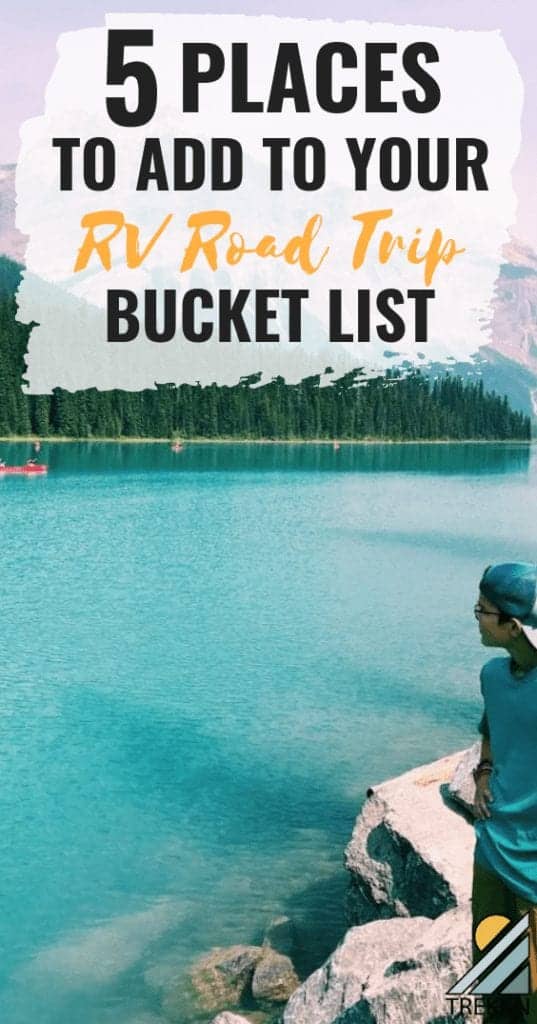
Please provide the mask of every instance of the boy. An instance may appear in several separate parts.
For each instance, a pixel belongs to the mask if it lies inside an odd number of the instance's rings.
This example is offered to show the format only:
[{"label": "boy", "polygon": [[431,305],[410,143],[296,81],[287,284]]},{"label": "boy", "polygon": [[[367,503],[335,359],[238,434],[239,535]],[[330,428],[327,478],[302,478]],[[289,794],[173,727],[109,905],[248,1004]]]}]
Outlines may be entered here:
[{"label": "boy", "polygon": [[[479,727],[483,737],[480,761],[474,773],[475,782],[476,843],[472,900],[474,927],[488,915],[501,915],[513,922],[528,911],[530,915],[530,984],[533,994],[526,1001],[526,1017],[519,997],[497,995],[488,999],[484,1021],[496,1024],[516,1024],[520,1021],[537,1024],[537,766],[537,565],[530,563],[507,563],[487,567],[482,578],[478,602],[474,609],[483,646],[505,648],[510,657],[496,657],[486,663],[481,674],[481,689],[486,707]],[[474,956],[480,953],[474,945]]]}]

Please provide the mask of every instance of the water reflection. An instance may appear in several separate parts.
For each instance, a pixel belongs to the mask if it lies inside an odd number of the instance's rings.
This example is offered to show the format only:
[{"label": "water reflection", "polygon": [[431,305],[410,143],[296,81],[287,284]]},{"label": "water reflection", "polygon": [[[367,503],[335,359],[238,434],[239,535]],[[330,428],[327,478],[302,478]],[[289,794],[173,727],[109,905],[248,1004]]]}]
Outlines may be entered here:
[{"label": "water reflection", "polygon": [[[385,472],[454,475],[484,475],[528,472],[533,448],[529,443],[428,443],[394,444],[379,443],[355,444],[342,442],[337,450],[331,443],[194,443],[187,441],[180,452],[172,452],[169,443],[123,443],[119,442],[43,443],[40,457],[56,473],[101,473],[123,471],[131,473],[162,472],[197,472],[230,471],[234,472],[311,471],[338,473],[372,473]],[[29,443],[5,442],[0,445],[0,455],[7,463],[22,464],[31,454]]]}]

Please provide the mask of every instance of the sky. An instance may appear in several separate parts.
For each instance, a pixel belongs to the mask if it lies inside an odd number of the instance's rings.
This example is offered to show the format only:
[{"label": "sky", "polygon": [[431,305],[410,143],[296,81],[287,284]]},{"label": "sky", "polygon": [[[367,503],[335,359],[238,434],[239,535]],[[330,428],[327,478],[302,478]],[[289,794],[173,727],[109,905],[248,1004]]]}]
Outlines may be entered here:
[{"label": "sky", "polygon": [[0,46],[0,95],[3,100],[0,164],[16,163],[19,147],[19,126],[26,118],[38,116],[43,112],[45,88],[56,62],[56,40],[62,32],[103,24],[105,14],[112,11],[121,12],[228,13],[265,14],[300,17],[364,20],[411,24],[446,26],[458,29],[500,30],[519,68],[525,90],[521,149],[514,171],[514,182],[519,202],[517,220],[513,227],[515,236],[537,248],[537,204],[535,182],[537,167],[537,62],[535,58],[537,39],[537,10],[534,0],[517,0],[516,4],[501,0],[388,0],[330,0],[330,4],[316,0],[295,0],[292,7],[287,0],[213,0],[209,2],[172,3],[168,0],[110,0],[109,4],[94,0],[77,0],[77,4],[52,0],[17,0],[4,5]]}]

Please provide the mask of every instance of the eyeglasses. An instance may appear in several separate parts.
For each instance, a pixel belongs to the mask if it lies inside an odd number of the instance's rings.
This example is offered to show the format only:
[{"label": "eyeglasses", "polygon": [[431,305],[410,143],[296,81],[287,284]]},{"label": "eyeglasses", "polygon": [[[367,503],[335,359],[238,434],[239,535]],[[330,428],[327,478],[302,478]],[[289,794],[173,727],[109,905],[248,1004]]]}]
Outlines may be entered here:
[{"label": "eyeglasses", "polygon": [[473,609],[474,615],[477,620],[482,616],[494,616],[498,617],[499,624],[510,621],[511,617],[505,613],[500,611],[489,611],[479,604],[476,604]]}]

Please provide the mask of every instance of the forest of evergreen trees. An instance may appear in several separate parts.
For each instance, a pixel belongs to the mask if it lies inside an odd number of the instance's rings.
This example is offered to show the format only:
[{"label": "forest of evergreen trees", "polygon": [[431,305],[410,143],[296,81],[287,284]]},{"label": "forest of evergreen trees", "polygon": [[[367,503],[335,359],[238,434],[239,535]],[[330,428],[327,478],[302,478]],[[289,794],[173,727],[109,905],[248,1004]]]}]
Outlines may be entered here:
[{"label": "forest of evergreen trees", "polygon": [[418,371],[402,377],[395,371],[364,383],[356,370],[320,388],[320,376],[309,377],[297,385],[286,385],[282,376],[263,386],[251,387],[259,379],[252,375],[234,386],[165,385],[135,393],[91,389],[73,394],[56,388],[52,395],[27,396],[21,388],[29,328],[16,322],[15,294],[22,268],[5,257],[0,257],[0,436],[27,435],[81,437],[202,437],[340,439],[376,438],[390,440],[453,439],[530,439],[530,418],[510,408],[507,398],[484,392],[482,382],[465,381],[451,373],[431,381]]}]

